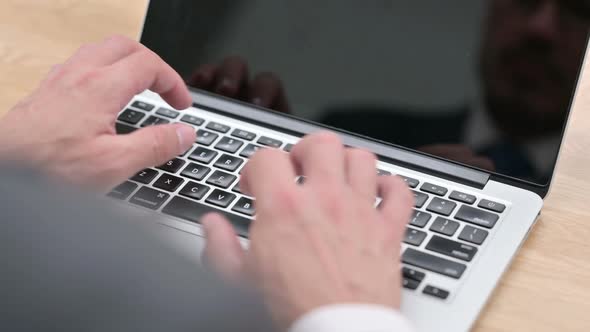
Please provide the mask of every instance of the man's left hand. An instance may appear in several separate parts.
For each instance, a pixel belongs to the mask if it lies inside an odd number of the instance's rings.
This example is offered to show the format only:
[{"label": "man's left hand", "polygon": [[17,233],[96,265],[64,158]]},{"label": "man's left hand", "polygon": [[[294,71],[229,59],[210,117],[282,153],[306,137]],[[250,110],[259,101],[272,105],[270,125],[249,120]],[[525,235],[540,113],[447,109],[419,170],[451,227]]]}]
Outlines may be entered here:
[{"label": "man's left hand", "polygon": [[115,121],[118,114],[134,96],[148,89],[159,94],[172,106],[178,109],[188,108],[191,104],[191,97],[181,77],[157,55],[138,43],[123,37],[114,37],[100,43],[85,45],[71,58],[63,64],[56,66],[33,93],[13,108],[0,122],[0,160],[10,160],[30,164],[71,183],[93,187],[100,190],[108,190],[144,168],[162,164],[190,148],[195,140],[194,128],[184,125],[163,125],[144,128],[127,135],[116,136]]}]

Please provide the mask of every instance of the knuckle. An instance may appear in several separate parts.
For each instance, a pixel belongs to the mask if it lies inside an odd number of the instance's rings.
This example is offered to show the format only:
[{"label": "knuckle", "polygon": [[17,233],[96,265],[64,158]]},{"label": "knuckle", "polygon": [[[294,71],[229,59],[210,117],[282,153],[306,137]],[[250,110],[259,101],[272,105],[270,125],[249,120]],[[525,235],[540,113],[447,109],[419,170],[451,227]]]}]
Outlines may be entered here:
[{"label": "knuckle", "polygon": [[[134,55],[136,58],[136,63],[141,64],[143,70],[150,72],[157,72],[159,65],[158,57],[151,51],[147,49],[142,49],[135,52]],[[138,68],[126,68],[130,71],[134,71]]]},{"label": "knuckle", "polygon": [[86,88],[91,88],[96,87],[96,85],[103,81],[104,70],[97,68],[93,68],[80,72],[73,82],[74,87],[83,89]]}]

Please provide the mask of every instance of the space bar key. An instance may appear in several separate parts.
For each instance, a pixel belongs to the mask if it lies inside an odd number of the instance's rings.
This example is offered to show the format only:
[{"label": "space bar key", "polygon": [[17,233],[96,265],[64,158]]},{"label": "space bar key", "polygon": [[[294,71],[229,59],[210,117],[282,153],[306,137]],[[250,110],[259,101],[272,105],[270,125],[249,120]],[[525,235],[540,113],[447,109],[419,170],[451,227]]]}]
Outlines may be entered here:
[{"label": "space bar key", "polygon": [[200,223],[202,217],[207,214],[213,212],[218,213],[226,217],[233,225],[238,235],[245,237],[247,237],[250,224],[252,220],[236,215],[202,204],[175,196],[163,209],[162,212],[169,215],[197,223]]}]

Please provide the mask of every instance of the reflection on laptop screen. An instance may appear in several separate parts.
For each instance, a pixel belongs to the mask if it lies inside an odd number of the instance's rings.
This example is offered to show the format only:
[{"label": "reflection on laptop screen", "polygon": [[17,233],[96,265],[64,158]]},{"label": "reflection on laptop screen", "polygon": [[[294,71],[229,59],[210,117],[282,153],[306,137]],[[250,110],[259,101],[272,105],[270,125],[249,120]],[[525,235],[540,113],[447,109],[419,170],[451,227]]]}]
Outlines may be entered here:
[{"label": "reflection on laptop screen", "polygon": [[590,20],[590,2],[586,0],[458,0],[451,3],[438,0],[313,1],[309,0],[278,1],[274,0],[218,0],[206,1],[152,0],[142,41],[178,70],[192,86],[342,129],[458,162],[543,185],[547,184],[552,174],[585,48]]}]

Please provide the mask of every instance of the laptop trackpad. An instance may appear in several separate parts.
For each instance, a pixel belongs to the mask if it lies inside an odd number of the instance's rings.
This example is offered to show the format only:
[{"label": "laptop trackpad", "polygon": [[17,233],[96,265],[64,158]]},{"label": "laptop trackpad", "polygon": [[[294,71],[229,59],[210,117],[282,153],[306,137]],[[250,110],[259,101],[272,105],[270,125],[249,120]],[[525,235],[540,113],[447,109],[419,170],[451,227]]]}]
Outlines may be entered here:
[{"label": "laptop trackpad", "polygon": [[195,234],[172,227],[167,225],[157,224],[156,231],[156,237],[161,240],[164,244],[192,261],[200,263],[201,259],[201,254],[204,248],[205,242],[204,238]]}]

